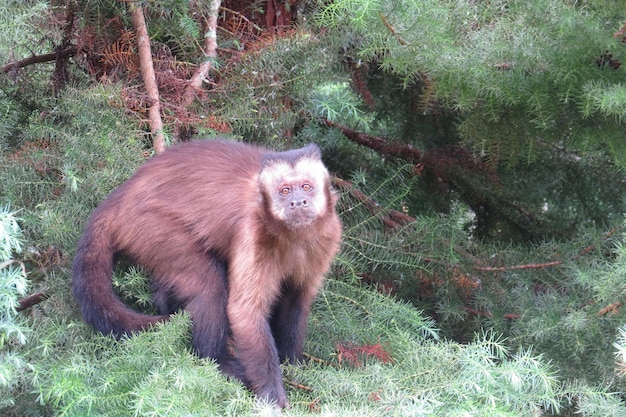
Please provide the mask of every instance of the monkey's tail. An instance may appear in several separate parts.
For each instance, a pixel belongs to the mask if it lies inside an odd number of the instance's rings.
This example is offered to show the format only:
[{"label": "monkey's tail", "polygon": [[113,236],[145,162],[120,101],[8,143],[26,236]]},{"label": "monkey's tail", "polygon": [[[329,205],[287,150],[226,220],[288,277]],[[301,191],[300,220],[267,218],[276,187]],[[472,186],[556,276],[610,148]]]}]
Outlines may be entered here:
[{"label": "monkey's tail", "polygon": [[126,306],[114,293],[112,281],[114,251],[108,237],[94,234],[93,225],[89,225],[79,243],[73,264],[73,292],[79,303],[85,321],[93,325],[104,334],[112,334],[118,338],[125,334],[129,335],[156,323],[167,320],[168,316],[153,316],[139,313]]}]

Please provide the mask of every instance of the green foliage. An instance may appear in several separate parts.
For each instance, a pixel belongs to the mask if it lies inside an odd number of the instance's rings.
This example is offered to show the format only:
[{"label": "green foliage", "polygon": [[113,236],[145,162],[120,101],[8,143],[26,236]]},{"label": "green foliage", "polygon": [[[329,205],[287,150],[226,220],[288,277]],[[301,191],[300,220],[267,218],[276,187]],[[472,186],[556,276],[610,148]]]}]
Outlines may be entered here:
[{"label": "green foliage", "polygon": [[195,2],[187,0],[167,0],[169,1],[149,2],[145,3],[146,14],[151,40],[167,46],[181,61],[185,60],[193,62],[203,55],[198,53],[201,49],[202,35],[199,23],[201,15],[205,14],[204,2]]},{"label": "green foliage", "polygon": [[[364,123],[367,119],[359,110],[358,98],[347,89],[347,75],[334,64],[330,64],[334,58],[334,54],[326,48],[320,47],[322,41],[311,33],[301,31],[257,45],[259,49],[248,53],[235,65],[225,70],[223,81],[214,99],[210,103],[215,114],[230,122],[235,134],[263,143],[271,139],[274,146],[296,127],[308,123],[311,115],[316,116],[341,113],[341,121],[353,118]],[[348,98],[348,102],[343,102],[342,98]]]},{"label": "green foliage", "polygon": [[126,415],[148,416],[167,415],[214,415],[220,410],[230,409],[229,415],[238,415],[250,405],[250,395],[236,392],[239,384],[226,382],[212,362],[199,359],[189,352],[190,321],[188,316],[180,315],[150,331],[142,332],[134,337],[118,341],[103,336],[95,337],[89,342],[84,342],[69,352],[57,352],[53,350],[39,359],[53,362],[48,367],[37,369],[37,388],[44,403],[49,404],[61,415],[70,416],[99,415],[103,416]]},{"label": "green foliage", "polygon": [[26,343],[26,335],[29,331],[28,326],[17,314],[18,299],[25,295],[28,287],[25,271],[13,257],[22,250],[23,239],[16,214],[10,210],[9,206],[0,206],[0,395],[0,409],[14,404],[14,397],[12,391],[21,381],[24,377],[24,373],[28,371],[28,367],[22,355],[17,347]]},{"label": "green foliage", "polygon": [[23,56],[26,56],[37,51],[42,51],[50,45],[45,42],[38,42],[42,39],[37,39],[38,32],[33,31],[33,25],[42,30],[46,14],[50,8],[49,2],[38,0],[3,0],[0,6],[0,24],[3,28],[0,32],[0,56],[11,59],[18,59]]},{"label": "green foliage", "polygon": [[[397,167],[395,173],[380,182],[375,181],[369,182],[361,176],[355,176],[353,182],[354,188],[345,190],[344,198],[339,202],[339,211],[344,225],[343,244],[342,251],[336,262],[354,277],[354,271],[363,271],[363,265],[367,265],[371,271],[378,270],[388,273],[398,273],[420,267],[421,258],[416,250],[410,245],[415,243],[410,236],[410,232],[399,231],[393,234],[385,233],[382,221],[391,209],[401,210],[403,200],[410,191],[412,183],[408,177],[408,167]],[[369,199],[360,201],[354,197],[355,192],[362,193]]]},{"label": "green foliage", "polygon": [[[578,2],[565,0],[555,1],[417,1],[341,0],[322,6],[316,18],[320,26],[333,28],[335,42],[363,61],[377,62],[384,71],[399,75],[407,86],[417,84],[426,85],[428,101],[436,101],[460,114],[459,132],[466,145],[489,152],[488,157],[517,162],[533,154],[532,149],[537,139],[571,147],[607,145],[614,148],[614,161],[625,161],[623,142],[617,134],[623,118],[624,98],[622,86],[626,81],[624,71],[613,69],[610,63],[621,62],[626,47],[613,35],[622,24],[617,3],[593,7],[598,2],[587,2],[591,7],[580,6]],[[585,133],[590,125],[610,130],[608,135],[590,137]]]},{"label": "green foliage", "polygon": [[[313,19],[324,29],[326,40],[342,51],[342,58],[352,63],[353,88],[373,101],[364,110],[370,134],[387,139],[389,144],[406,143],[418,148],[424,156],[426,177],[406,201],[415,214],[431,215],[452,210],[457,201],[468,206],[477,217],[475,236],[518,241],[571,237],[575,225],[592,222],[602,227],[613,223],[622,213],[624,196],[614,190],[622,188],[625,149],[620,109],[621,87],[626,81],[621,65],[624,47],[619,30],[623,23],[617,5],[600,2],[541,1],[487,2],[431,1],[407,2],[342,0],[321,5]],[[428,151],[440,152],[451,145],[461,145],[470,150],[477,162],[492,170],[490,179],[470,164],[471,155],[448,163],[445,155],[428,160]],[[333,153],[341,146],[336,139],[329,147]],[[363,131],[358,123],[345,123]],[[372,177],[381,171],[367,170]],[[353,79],[359,75],[365,82]],[[438,166],[443,161],[450,166]]]},{"label": "green foliage", "polygon": [[[91,88],[68,89],[51,108],[49,98],[39,101],[37,95],[31,96],[28,108],[16,105],[22,125],[3,150],[0,159],[0,195],[2,200],[19,209],[28,249],[22,256],[23,267],[3,263],[9,258],[2,259],[2,278],[3,298],[0,310],[2,317],[2,365],[1,414],[32,415],[42,411],[33,404],[31,373],[42,372],[39,361],[47,361],[56,349],[67,349],[68,353],[75,354],[74,348],[85,342],[68,334],[68,317],[79,319],[76,308],[70,298],[67,257],[56,260],[41,258],[51,248],[64,254],[72,254],[83,223],[96,204],[103,199],[114,186],[130,175],[143,158],[143,144],[120,105],[119,90],[95,86]],[[50,295],[38,313],[27,345],[23,346],[25,330],[25,315],[15,315],[16,300],[26,294],[26,281],[24,268],[32,269],[31,276],[40,277],[28,286],[34,291],[43,290]],[[17,248],[16,219],[3,218],[2,256],[12,256]],[[57,272],[58,262],[63,262],[64,270]]]},{"label": "green foliage", "polygon": [[[442,302],[436,307],[437,315],[447,316],[443,332],[465,338],[461,330],[470,331],[473,322],[477,329],[492,329],[499,334],[507,335],[510,345],[517,347],[533,346],[534,351],[550,361],[570,381],[584,381],[592,386],[608,386],[622,393],[625,387],[623,378],[617,378],[612,346],[616,340],[618,330],[624,321],[625,313],[622,307],[624,296],[623,274],[624,270],[623,236],[617,239],[604,241],[593,235],[592,230],[585,230],[575,240],[565,243],[549,242],[522,250],[519,246],[500,247],[477,246],[470,242],[457,251],[472,252],[475,263],[491,254],[489,265],[509,265],[501,268],[467,263],[462,267],[466,274],[474,276],[481,286],[466,288],[466,314],[455,315],[461,308],[452,302]],[[435,299],[442,300],[461,282],[452,280],[437,288]]]},{"label": "green foliage", "polygon": [[93,209],[114,187],[130,175],[142,159],[143,142],[133,129],[134,124],[127,119],[121,108],[114,105],[120,103],[119,91],[96,86],[88,90],[68,89],[53,109],[39,112],[38,116],[32,116],[28,126],[21,130],[18,142],[23,145],[9,148],[1,162],[0,179],[0,195],[24,210],[22,216],[32,238],[63,246],[72,247],[78,238],[82,223]]},{"label": "green foliage", "polygon": [[318,86],[312,91],[310,100],[312,105],[315,110],[314,114],[333,122],[346,123],[353,125],[365,131],[370,130],[371,120],[367,120],[368,116],[363,112],[361,99],[352,91],[347,81],[335,83],[325,83]]},{"label": "green foliage", "polygon": [[583,113],[587,118],[595,113],[600,113],[604,116],[615,119],[619,123],[623,124],[626,112],[626,89],[621,83],[611,84],[606,81],[591,81],[583,87],[583,94],[584,100],[581,105]]},{"label": "green foliage", "polygon": [[[308,389],[290,388],[292,407],[285,415],[356,415],[407,415],[457,415],[466,411],[482,415],[532,415],[539,408],[558,410],[564,394],[552,370],[539,358],[527,352],[509,354],[502,341],[487,334],[466,345],[437,342],[423,337],[437,335],[431,323],[407,304],[395,302],[386,296],[330,279],[315,304],[306,350],[324,362],[285,367],[287,381],[297,381]],[[60,329],[36,343],[57,346],[31,352],[39,359],[34,386],[42,401],[61,415],[207,415],[256,415],[267,411],[263,404],[254,404],[252,395],[236,382],[226,380],[210,361],[197,359],[189,351],[189,317],[180,315],[150,331],[142,332],[129,339],[118,341],[102,336],[93,335],[83,342],[75,343],[87,336],[84,325]],[[392,356],[393,363],[384,363],[372,356],[359,365],[340,362],[330,340],[362,344],[377,344]],[[68,345],[68,333],[75,341],[71,349]]]},{"label": "green foliage", "polygon": [[113,286],[117,294],[130,306],[147,313],[156,314],[156,310],[152,304],[151,289],[147,275],[142,269],[132,265],[126,269],[122,267],[123,262],[114,273],[113,279]]},{"label": "green foliage", "polygon": [[[524,356],[529,348],[553,365],[564,380],[576,386],[574,396],[584,396],[584,413],[601,416],[609,412],[619,415],[624,405],[616,397],[590,387],[610,386],[612,391],[625,392],[624,379],[616,371],[612,343],[620,353],[623,335],[615,342],[617,333],[624,320],[625,234],[626,224],[617,225],[607,238],[601,238],[603,233],[590,222],[568,241],[547,241],[533,246],[490,244],[472,238],[472,229],[476,227],[475,218],[466,206],[459,205],[443,218],[420,217],[414,222],[395,230],[384,228],[381,220],[388,216],[393,208],[401,209],[403,200],[417,184],[406,179],[407,171],[401,169],[381,184],[357,175],[352,182],[374,200],[383,204],[372,209],[372,201],[354,200],[354,189],[344,192],[340,206],[345,228],[343,249],[337,260],[337,265],[344,276],[376,282],[382,291],[391,291],[412,300],[438,318],[442,333],[461,340],[472,340],[472,332],[488,329],[507,337],[506,345],[514,347],[516,354]],[[568,204],[557,210],[562,216]]]},{"label": "green foliage", "polygon": [[[60,30],[56,25],[50,25],[47,18],[52,14],[50,2],[39,0],[3,0],[0,4],[0,53],[3,65],[34,55],[48,53],[59,42]],[[33,66],[18,70],[11,70],[0,76],[0,151],[19,142],[20,131],[29,125],[29,118],[37,114],[38,105],[51,99],[48,81],[49,67]]]},{"label": "green foliage", "polygon": [[311,340],[309,344],[316,344],[319,338],[360,343],[378,343],[391,353],[393,364],[384,364],[376,360],[368,360],[361,366],[342,365],[335,370],[322,365],[287,369],[288,375],[293,373],[308,386],[312,386],[323,411],[335,410],[343,415],[343,410],[357,412],[363,415],[436,415],[449,416],[470,413],[477,415],[531,415],[538,406],[558,411],[561,394],[560,385],[552,370],[538,358],[525,351],[511,356],[503,343],[492,335],[484,335],[465,345],[449,342],[444,343],[422,338],[420,334],[433,336],[433,329],[408,305],[395,303],[385,297],[331,279],[318,299],[310,326]]}]

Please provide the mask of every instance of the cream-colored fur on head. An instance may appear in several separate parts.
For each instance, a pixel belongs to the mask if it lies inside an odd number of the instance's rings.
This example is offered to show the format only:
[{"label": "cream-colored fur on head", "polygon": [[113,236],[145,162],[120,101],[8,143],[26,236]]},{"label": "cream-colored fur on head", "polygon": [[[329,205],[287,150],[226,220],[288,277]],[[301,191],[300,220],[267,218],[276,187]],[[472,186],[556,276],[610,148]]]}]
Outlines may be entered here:
[{"label": "cream-colored fur on head", "polygon": [[271,200],[271,209],[274,216],[279,219],[285,221],[289,219],[287,207],[280,199],[280,190],[286,186],[290,187],[301,186],[306,183],[311,184],[313,188],[307,197],[310,216],[307,221],[303,221],[300,225],[305,225],[315,220],[317,216],[323,216],[328,208],[327,194],[325,189],[328,185],[329,174],[322,161],[313,156],[305,156],[298,160],[293,165],[287,161],[273,160],[264,167],[260,175],[260,181],[262,186]]}]

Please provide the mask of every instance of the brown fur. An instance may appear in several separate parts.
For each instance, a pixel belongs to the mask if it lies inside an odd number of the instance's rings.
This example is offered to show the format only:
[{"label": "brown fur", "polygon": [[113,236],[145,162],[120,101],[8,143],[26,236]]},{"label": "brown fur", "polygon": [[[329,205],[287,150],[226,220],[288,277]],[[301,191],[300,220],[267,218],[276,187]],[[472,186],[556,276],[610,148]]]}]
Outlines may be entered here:
[{"label": "brown fur", "polygon": [[[169,314],[180,308],[189,310],[193,323],[193,345],[199,356],[215,358],[224,372],[240,378],[260,397],[273,401],[280,407],[288,406],[280,369],[280,360],[300,360],[310,306],[339,247],[342,226],[334,209],[336,198],[330,186],[328,174],[320,159],[319,149],[314,145],[286,152],[272,152],[262,148],[239,143],[216,140],[192,142],[175,146],[141,166],[134,176],[115,190],[92,214],[78,248],[73,267],[73,290],[81,306],[85,320],[104,333],[128,334],[167,318]],[[122,252],[150,271],[155,290],[155,301],[162,316],[151,316],[138,313],[125,306],[113,293],[111,282],[113,257]],[[233,338],[237,358],[232,357],[227,347],[229,334]]]}]

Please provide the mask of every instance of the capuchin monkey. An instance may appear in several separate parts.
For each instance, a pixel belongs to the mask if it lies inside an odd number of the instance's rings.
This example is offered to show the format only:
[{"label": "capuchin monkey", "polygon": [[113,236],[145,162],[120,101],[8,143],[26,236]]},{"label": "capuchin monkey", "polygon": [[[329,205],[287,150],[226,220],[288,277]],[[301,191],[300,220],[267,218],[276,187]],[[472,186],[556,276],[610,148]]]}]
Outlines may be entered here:
[{"label": "capuchin monkey", "polygon": [[[105,334],[128,335],[162,321],[180,308],[188,311],[193,322],[192,341],[194,351],[201,357],[215,358],[223,373],[239,378],[260,398],[273,402],[281,409],[289,406],[280,369],[280,361],[300,361],[310,307],[340,245],[342,227],[335,208],[337,198],[330,185],[329,174],[322,162],[319,148],[314,143],[297,150],[275,152],[256,146],[220,140],[206,140],[175,145],[141,166],[133,176],[110,194],[94,211],[79,242],[73,265],[73,292],[81,307],[84,319]],[[161,315],[153,316],[139,313],[127,307],[114,293],[111,279],[115,257],[122,253],[149,271],[153,284],[155,303]],[[235,349],[228,349],[231,337]]]}]

